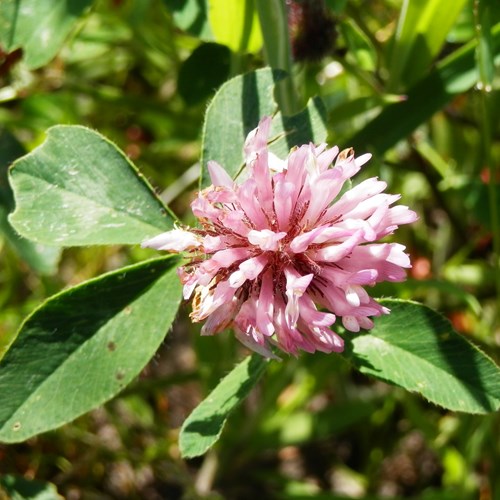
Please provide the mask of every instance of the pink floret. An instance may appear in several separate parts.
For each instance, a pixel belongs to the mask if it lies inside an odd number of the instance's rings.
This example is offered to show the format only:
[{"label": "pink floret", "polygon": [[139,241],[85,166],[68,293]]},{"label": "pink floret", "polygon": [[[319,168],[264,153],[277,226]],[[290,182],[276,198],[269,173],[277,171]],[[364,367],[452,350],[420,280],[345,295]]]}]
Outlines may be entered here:
[{"label": "pink floret", "polygon": [[345,329],[353,332],[373,327],[372,318],[390,312],[370,297],[364,287],[383,281],[403,281],[411,264],[404,246],[396,243],[374,243],[393,232],[401,225],[414,222],[418,216],[407,207],[393,204],[401,197],[384,193],[387,184],[375,178],[368,179],[339,195],[346,181],[357,173],[371,155],[355,158],[352,148],[339,153],[337,146],[328,150],[325,145],[303,145],[291,151],[287,159],[281,160],[268,152],[267,143],[271,118],[265,117],[246,139],[244,149],[247,170],[245,180],[238,185],[216,161],[208,164],[212,185],[199,193],[191,207],[201,226],[196,229],[174,229],[144,242],[143,246],[174,252],[188,251],[193,259],[179,270],[186,300],[194,291],[192,321],[205,321],[201,334],[213,335],[231,326],[240,342],[266,357],[274,357],[272,345],[295,356],[301,351],[342,352],[343,339],[330,328],[339,316]]}]

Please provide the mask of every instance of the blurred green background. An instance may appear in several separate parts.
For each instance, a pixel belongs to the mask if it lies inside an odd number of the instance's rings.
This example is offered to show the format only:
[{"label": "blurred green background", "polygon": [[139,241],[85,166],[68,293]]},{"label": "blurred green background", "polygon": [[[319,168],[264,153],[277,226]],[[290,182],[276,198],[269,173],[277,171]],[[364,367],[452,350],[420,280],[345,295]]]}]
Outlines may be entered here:
[{"label": "blurred green background", "polygon": [[[262,382],[227,424],[219,444],[202,459],[181,460],[177,444],[178,429],[193,408],[244,353],[230,334],[203,339],[187,317],[190,307],[185,305],[160,351],[137,380],[116,399],[71,424],[18,445],[0,445],[0,483],[6,491],[32,491],[13,498],[33,498],[35,492],[57,498],[52,482],[61,496],[71,499],[98,498],[287,498],[338,499],[347,498],[500,499],[500,416],[473,416],[446,412],[411,394],[355,373],[339,356],[315,354],[272,364]],[[368,151],[375,155],[358,178],[378,176],[389,183],[388,192],[402,193],[402,203],[419,212],[419,223],[399,231],[398,239],[412,255],[413,267],[405,284],[380,285],[373,294],[415,299],[445,313],[456,329],[500,361],[499,282],[500,131],[499,122],[500,5],[494,1],[373,0],[288,1],[294,63],[291,69],[300,107],[316,94],[322,97],[327,110],[330,145],[355,146],[358,155]],[[181,220],[190,221],[189,204],[196,189],[204,111],[218,86],[231,77],[274,62],[263,52],[257,9],[250,0],[218,2],[159,0],[112,0],[53,2],[73,9],[69,29],[42,10],[41,25],[63,33],[52,57],[12,38],[11,9],[36,2],[8,0],[0,5],[0,126],[0,354],[8,347],[24,317],[47,297],[67,286],[152,255],[137,247],[96,247],[65,250],[60,257],[57,250],[30,246],[15,236],[6,218],[14,203],[5,177],[9,163],[43,142],[46,129],[55,124],[82,124],[102,132],[127,153]],[[271,37],[263,24],[267,48]]]}]

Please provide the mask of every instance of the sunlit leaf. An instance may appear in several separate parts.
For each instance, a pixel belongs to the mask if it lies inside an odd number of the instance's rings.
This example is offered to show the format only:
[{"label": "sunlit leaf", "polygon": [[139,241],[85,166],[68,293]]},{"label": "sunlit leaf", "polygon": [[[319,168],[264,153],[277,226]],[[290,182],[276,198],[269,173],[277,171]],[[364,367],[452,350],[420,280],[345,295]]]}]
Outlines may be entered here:
[{"label": "sunlit leaf", "polygon": [[29,154],[15,162],[11,172],[11,181],[17,208],[10,218],[10,222],[20,234],[40,243],[65,246],[73,246],[97,244],[136,244],[171,227],[174,219],[154,193],[150,186],[128,159],[116,146],[96,132],[80,126],[57,126],[49,129],[46,141]]},{"label": "sunlit leaf", "polygon": [[178,258],[167,257],[120,269],[65,291],[49,299],[24,322],[15,341],[0,362],[0,442],[18,442],[40,433],[57,427],[102,404],[120,391],[137,375],[156,352],[172,323],[181,299],[181,287],[176,275],[176,266],[180,263]]},{"label": "sunlit leaf", "polygon": [[31,68],[37,68],[49,62],[58,52],[77,21],[91,4],[93,0],[2,0],[0,11],[0,47],[9,52],[18,48],[22,48],[26,64]]},{"label": "sunlit leaf", "polygon": [[195,409],[184,423],[181,430],[179,443],[182,456],[187,458],[202,455],[219,439],[228,416],[246,397],[258,381],[264,372],[267,362],[264,358],[255,354],[248,357],[234,368],[217,386]]},{"label": "sunlit leaf", "polygon": [[[440,110],[458,94],[467,91],[478,82],[479,76],[475,58],[475,51],[477,43],[473,41],[459,49],[438,64],[432,72],[407,91],[407,100],[389,105],[362,129],[351,138],[344,143],[364,151],[368,150],[381,155],[399,141],[405,138]],[[500,63],[500,22],[492,31],[492,42],[496,48],[495,64]]]},{"label": "sunlit leaf", "polygon": [[425,73],[434,59],[439,53],[448,33],[467,1],[468,0],[405,0],[401,12],[393,42],[389,65],[390,71],[389,90],[398,91],[401,84],[406,87],[418,81]]},{"label": "sunlit leaf", "polygon": [[494,411],[500,408],[500,370],[490,358],[463,337],[456,333],[444,317],[425,306],[412,302],[393,300],[382,300],[382,304],[391,309],[391,313],[376,319],[375,326],[371,331],[358,334],[346,334],[346,355],[361,372],[418,393],[431,402],[450,410],[471,413],[485,413]]},{"label": "sunlit leaf", "polygon": [[210,0],[209,18],[215,42],[226,45],[232,50],[237,53],[256,52],[262,47],[262,36],[258,19],[253,0]]}]

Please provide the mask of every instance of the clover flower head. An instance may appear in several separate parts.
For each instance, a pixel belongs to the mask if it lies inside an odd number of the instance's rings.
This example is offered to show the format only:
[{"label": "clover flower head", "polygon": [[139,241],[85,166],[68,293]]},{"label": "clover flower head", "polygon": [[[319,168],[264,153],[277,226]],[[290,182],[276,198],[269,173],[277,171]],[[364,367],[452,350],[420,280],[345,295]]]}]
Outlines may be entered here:
[{"label": "clover flower head", "polygon": [[273,357],[272,346],[296,356],[301,351],[342,352],[344,340],[330,328],[339,316],[345,329],[353,332],[373,327],[373,318],[390,312],[378,303],[363,288],[384,281],[398,282],[405,279],[405,269],[411,266],[405,247],[397,243],[375,243],[380,239],[393,233],[399,225],[414,222],[418,217],[408,207],[394,204],[401,196],[384,193],[386,183],[372,177],[339,195],[344,185],[371,158],[368,154],[355,158],[352,148],[339,152],[338,148],[309,144],[294,148],[284,161],[268,151],[267,143],[272,118],[266,116],[248,136],[244,146],[246,179],[237,184],[216,161],[207,163],[212,185],[199,192],[191,206],[200,228],[177,228],[145,241],[142,246],[173,252],[187,252],[191,261],[178,270],[186,300],[194,294],[191,317],[194,322],[205,321],[201,334],[213,335],[231,326],[240,342],[266,357]]}]

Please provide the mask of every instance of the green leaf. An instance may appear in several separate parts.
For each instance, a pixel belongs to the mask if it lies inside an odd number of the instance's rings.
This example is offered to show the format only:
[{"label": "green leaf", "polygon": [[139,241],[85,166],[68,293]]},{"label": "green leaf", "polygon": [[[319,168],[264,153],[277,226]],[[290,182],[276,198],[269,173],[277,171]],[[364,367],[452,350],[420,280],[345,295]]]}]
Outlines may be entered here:
[{"label": "green leaf", "polygon": [[154,193],[151,187],[123,153],[112,143],[96,132],[80,126],[57,126],[49,129],[46,141],[29,154],[15,162],[10,173],[17,208],[10,218],[10,222],[21,235],[41,243],[65,246],[101,244],[136,244],[172,227],[173,218]]},{"label": "green leaf", "polygon": [[61,500],[64,498],[58,494],[55,485],[35,480],[30,480],[26,479],[21,476],[6,475],[1,477],[0,478],[0,498],[4,498],[1,494],[5,492],[9,500]]},{"label": "green leaf", "polygon": [[188,458],[204,454],[219,438],[229,414],[244,400],[263,374],[267,364],[266,360],[259,355],[255,354],[248,357],[235,367],[217,386],[194,410],[184,423],[181,429],[179,443],[182,456]]},{"label": "green leaf", "polygon": [[284,72],[267,68],[234,77],[220,88],[207,110],[203,133],[201,187],[211,184],[206,164],[210,160],[217,161],[231,176],[236,177],[243,164],[243,144],[248,133],[256,127],[263,116],[274,114],[270,140],[274,139],[270,150],[284,158],[291,147],[310,142],[320,143],[326,141],[325,110],[321,100],[315,99],[310,101],[305,109],[296,115],[287,118],[277,111],[277,106],[273,97],[274,84],[287,76]]},{"label": "green leaf", "polygon": [[394,37],[389,63],[390,73],[389,88],[392,92],[400,90],[401,83],[406,87],[418,81],[425,73],[434,59],[439,53],[449,31],[457,19],[467,0],[405,0],[400,16]]},{"label": "green leaf", "polygon": [[8,220],[8,215],[14,208],[14,200],[12,191],[8,183],[8,178],[7,174],[9,165],[16,159],[25,154],[24,150],[20,143],[9,133],[5,130],[0,129],[0,230],[19,256],[24,260],[36,271],[42,274],[52,274],[56,271],[58,262],[60,257],[60,249],[56,247],[48,247],[30,241],[18,235],[14,230]]},{"label": "green leaf", "polygon": [[256,52],[261,49],[263,40],[259,22],[253,0],[210,0],[209,17],[210,23],[214,36],[216,42],[227,46],[233,51],[237,53]]},{"label": "green leaf", "polygon": [[188,105],[192,105],[197,104],[213,94],[216,89],[227,80],[230,69],[230,63],[231,55],[230,51],[226,46],[214,43],[205,43],[196,48],[183,63],[179,72],[177,86],[179,93]]},{"label": "green leaf", "polygon": [[0,362],[0,442],[19,442],[68,422],[105,402],[125,387],[142,369],[155,353],[171,325],[181,299],[181,287],[176,275],[177,257],[167,257],[149,261],[112,272],[63,292],[51,298],[40,307],[24,322],[16,339]]},{"label": "green leaf", "polygon": [[49,62],[58,52],[69,34],[78,20],[92,3],[92,0],[2,0],[0,11],[0,45],[5,51],[9,52],[22,47],[27,66],[31,69],[38,68]]},{"label": "green leaf", "polygon": [[[442,109],[455,95],[467,91],[477,83],[479,76],[475,59],[475,51],[477,43],[473,41],[459,49],[438,64],[435,70],[412,87],[407,93],[407,97],[405,101],[388,105],[379,114],[354,136],[344,143],[362,151],[368,150],[381,155],[390,148],[413,132],[417,127],[431,118],[433,114]],[[496,48],[495,64],[500,62],[500,22],[492,31],[492,41]]]},{"label": "green leaf", "polygon": [[213,36],[208,19],[208,0],[164,0],[164,4],[172,14],[175,25],[180,29],[200,38],[207,41],[213,41]]},{"label": "green leaf", "polygon": [[500,370],[490,358],[463,337],[456,333],[446,319],[426,306],[412,302],[393,300],[381,300],[382,305],[391,308],[391,313],[376,319],[375,326],[371,331],[347,336],[345,354],[361,372],[420,394],[431,402],[450,410],[484,414],[500,408]]}]

